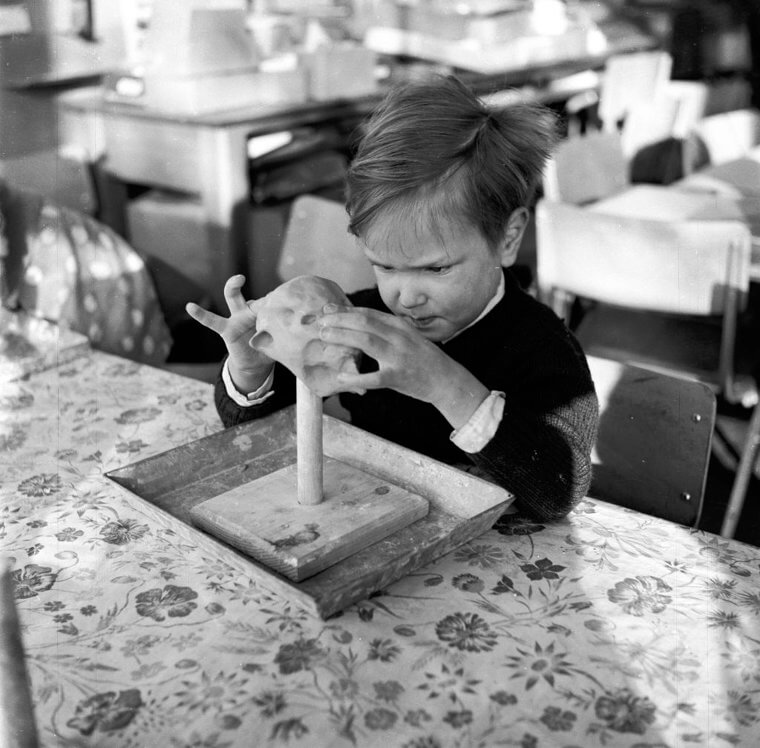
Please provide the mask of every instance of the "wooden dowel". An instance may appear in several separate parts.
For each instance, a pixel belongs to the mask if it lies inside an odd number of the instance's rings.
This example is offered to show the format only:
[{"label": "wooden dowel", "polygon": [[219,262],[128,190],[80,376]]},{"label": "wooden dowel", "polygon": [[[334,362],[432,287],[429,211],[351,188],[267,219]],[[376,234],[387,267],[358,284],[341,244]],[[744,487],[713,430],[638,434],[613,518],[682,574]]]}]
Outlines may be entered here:
[{"label": "wooden dowel", "polygon": [[321,503],[323,499],[323,485],[322,398],[314,394],[301,380],[297,378],[296,391],[297,466],[297,496],[299,504],[312,505]]},{"label": "wooden dowel", "polygon": [[13,593],[13,584],[8,561],[1,561],[0,576],[0,746],[7,748],[37,748],[38,740],[19,624]]}]

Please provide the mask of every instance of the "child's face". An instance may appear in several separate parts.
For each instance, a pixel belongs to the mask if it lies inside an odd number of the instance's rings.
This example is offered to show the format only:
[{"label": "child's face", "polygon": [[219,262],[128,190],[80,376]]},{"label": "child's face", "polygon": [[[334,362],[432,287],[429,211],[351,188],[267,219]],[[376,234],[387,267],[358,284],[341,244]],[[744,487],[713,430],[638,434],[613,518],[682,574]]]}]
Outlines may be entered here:
[{"label": "child's face", "polygon": [[365,253],[373,267],[381,296],[387,307],[396,315],[405,319],[426,338],[432,341],[445,341],[475,320],[495,294],[501,277],[501,267],[498,254],[491,249],[482,235],[472,227],[452,221],[440,222],[434,230],[420,226],[420,222],[407,219],[399,220],[398,216],[391,213],[377,217],[364,238]]}]

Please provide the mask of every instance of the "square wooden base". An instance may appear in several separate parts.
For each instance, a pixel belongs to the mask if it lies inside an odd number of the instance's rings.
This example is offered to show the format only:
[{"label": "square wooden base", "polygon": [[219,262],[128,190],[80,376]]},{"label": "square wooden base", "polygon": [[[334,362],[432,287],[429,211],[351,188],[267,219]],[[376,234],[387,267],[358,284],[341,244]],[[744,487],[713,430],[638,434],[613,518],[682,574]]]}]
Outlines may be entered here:
[{"label": "square wooden base", "polygon": [[305,579],[425,516],[429,510],[426,499],[339,460],[325,457],[323,468],[324,501],[316,505],[297,504],[297,465],[293,464],[214,497],[193,507],[189,515],[198,526],[295,581]]}]

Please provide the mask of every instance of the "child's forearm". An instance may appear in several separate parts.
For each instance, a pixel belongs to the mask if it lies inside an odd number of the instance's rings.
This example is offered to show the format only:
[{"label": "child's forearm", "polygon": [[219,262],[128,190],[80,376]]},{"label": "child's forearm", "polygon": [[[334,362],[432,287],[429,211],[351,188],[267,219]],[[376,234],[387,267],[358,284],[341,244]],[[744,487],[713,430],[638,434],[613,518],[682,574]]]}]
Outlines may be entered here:
[{"label": "child's forearm", "polygon": [[255,364],[242,367],[238,362],[237,364],[231,356],[228,360],[228,371],[233,384],[238,392],[245,394],[255,391],[260,388],[270,374],[274,362],[267,358]]},{"label": "child's forearm", "polygon": [[225,377],[221,368],[215,386],[214,399],[217,410],[224,426],[228,427],[266,416],[292,403],[295,399],[295,392],[291,374],[283,367],[276,366],[270,394],[264,397],[256,404],[242,406],[232,398],[224,381]]},{"label": "child's forearm", "polygon": [[447,420],[454,430],[460,429],[464,424],[468,422],[477,409],[490,394],[490,390],[468,370],[452,360],[451,365],[441,372],[440,378],[441,382],[434,395],[432,403]]}]

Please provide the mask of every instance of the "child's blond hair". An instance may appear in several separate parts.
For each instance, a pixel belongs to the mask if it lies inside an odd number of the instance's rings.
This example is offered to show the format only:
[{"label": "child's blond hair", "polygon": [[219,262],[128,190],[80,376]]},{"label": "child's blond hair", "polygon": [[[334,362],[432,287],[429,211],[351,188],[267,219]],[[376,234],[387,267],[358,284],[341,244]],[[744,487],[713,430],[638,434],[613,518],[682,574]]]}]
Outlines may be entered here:
[{"label": "child's blond hair", "polygon": [[347,207],[350,217],[350,230],[359,237],[365,234],[377,216],[392,208],[401,218],[406,215],[433,228],[440,218],[456,215],[480,231],[492,248],[498,246],[510,215],[519,207],[530,207],[545,163],[556,141],[556,121],[551,110],[536,104],[519,104],[491,109],[456,78],[438,76],[426,81],[404,84],[392,89],[364,126],[362,137],[348,173]]}]

